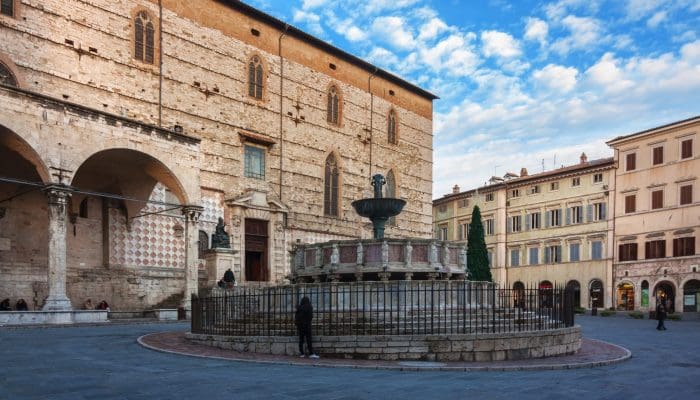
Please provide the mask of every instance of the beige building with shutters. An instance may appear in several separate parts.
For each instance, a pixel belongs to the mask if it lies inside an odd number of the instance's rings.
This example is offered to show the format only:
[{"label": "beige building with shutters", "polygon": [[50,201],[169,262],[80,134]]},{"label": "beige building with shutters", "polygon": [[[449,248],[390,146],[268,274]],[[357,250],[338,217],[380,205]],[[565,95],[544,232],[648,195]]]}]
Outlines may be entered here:
[{"label": "beige building with shutters", "polygon": [[480,207],[494,280],[509,288],[539,287],[544,289],[553,285],[567,285],[575,289],[577,306],[586,307],[610,307],[612,303],[612,217],[610,211],[614,163],[612,158],[588,161],[584,154],[578,164],[529,176],[524,168],[519,175],[510,173],[503,177],[492,177],[490,185],[461,193],[456,186],[453,193],[434,201],[434,226],[437,238],[458,241],[466,244],[468,228],[474,204]]},{"label": "beige building with shutters", "polygon": [[615,239],[614,277],[615,283],[614,304],[619,309],[653,310],[658,299],[665,299],[672,311],[700,312],[700,256],[697,252],[700,234],[700,183],[697,178],[700,173],[700,116],[617,138],[607,142],[613,148],[617,167],[615,177]]}]

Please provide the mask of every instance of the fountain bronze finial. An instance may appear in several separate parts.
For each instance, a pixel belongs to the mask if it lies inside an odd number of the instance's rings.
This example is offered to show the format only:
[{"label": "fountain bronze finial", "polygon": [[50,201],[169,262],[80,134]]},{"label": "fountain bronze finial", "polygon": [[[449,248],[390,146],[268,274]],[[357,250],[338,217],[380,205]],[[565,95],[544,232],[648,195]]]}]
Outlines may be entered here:
[{"label": "fountain bronze finial", "polygon": [[379,174],[375,174],[371,179],[371,184],[374,188],[374,198],[383,198],[382,188],[386,183],[386,181],[383,175]]},{"label": "fountain bronze finial", "polygon": [[386,182],[385,178],[381,174],[377,174],[371,177],[371,183],[374,188],[374,198],[361,199],[352,202],[352,205],[360,216],[368,218],[373,222],[373,233],[375,239],[382,239],[384,236],[385,225],[388,218],[399,214],[406,203],[404,199],[388,198],[384,198],[382,192],[382,187]]}]

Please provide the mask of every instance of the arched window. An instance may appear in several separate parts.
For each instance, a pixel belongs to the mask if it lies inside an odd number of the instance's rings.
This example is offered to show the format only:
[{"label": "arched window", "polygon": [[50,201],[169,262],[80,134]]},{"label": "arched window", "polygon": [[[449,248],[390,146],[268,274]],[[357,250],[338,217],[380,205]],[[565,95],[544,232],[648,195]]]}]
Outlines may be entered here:
[{"label": "arched window", "polygon": [[18,86],[17,81],[17,80],[10,70],[7,66],[0,62],[0,83],[6,85],[14,86]]},{"label": "arched window", "polygon": [[205,256],[205,252],[209,249],[209,238],[208,234],[204,231],[203,230],[199,230],[198,239],[198,258],[203,260]]},{"label": "arched window", "polygon": [[14,1],[16,0],[1,0],[0,3],[0,14],[6,15],[12,17],[14,16]]},{"label": "arched window", "polygon": [[389,111],[387,121],[388,119],[388,142],[391,144],[398,144],[397,131],[397,120],[395,111],[393,109]]},{"label": "arched window", "polygon": [[148,64],[154,64],[155,56],[155,31],[153,22],[147,13],[142,11],[137,14],[134,23],[135,28],[134,37],[134,47],[135,45],[134,58]]},{"label": "arched window", "polygon": [[337,161],[334,155],[330,154],[326,159],[325,168],[324,195],[324,215],[331,216],[338,216],[339,183],[339,174]]},{"label": "arched window", "polygon": [[[397,198],[396,191],[396,180],[394,175],[393,170],[389,170],[386,176],[385,192],[384,196],[388,198]],[[396,217],[394,216],[388,219],[389,225],[396,226]]]},{"label": "arched window", "polygon": [[327,121],[335,125],[339,125],[340,115],[340,96],[338,90],[335,86],[331,86],[328,91],[327,106]]},{"label": "arched window", "polygon": [[248,92],[249,96],[258,99],[262,99],[263,87],[263,68],[262,63],[259,56],[253,56],[250,60],[248,64]]}]

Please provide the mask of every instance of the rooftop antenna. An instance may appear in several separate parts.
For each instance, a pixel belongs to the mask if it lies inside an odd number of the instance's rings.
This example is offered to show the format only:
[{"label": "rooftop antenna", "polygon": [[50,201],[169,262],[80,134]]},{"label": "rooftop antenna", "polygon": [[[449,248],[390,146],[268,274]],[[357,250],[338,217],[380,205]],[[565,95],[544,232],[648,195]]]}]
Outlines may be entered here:
[{"label": "rooftop antenna", "polygon": [[502,166],[500,165],[495,165],[494,168],[494,176],[498,175],[497,174],[497,172],[496,172],[498,167]]},{"label": "rooftop antenna", "polygon": [[546,171],[545,170],[545,160],[543,157],[542,162],[542,172]]},{"label": "rooftop antenna", "polygon": [[556,152],[554,155],[553,169],[556,169]]}]

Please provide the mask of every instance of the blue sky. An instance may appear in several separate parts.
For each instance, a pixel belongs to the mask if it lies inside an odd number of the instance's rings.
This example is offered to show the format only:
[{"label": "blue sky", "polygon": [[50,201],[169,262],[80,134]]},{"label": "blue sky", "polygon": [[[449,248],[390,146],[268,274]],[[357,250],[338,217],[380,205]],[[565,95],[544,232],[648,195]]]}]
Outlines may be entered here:
[{"label": "blue sky", "polygon": [[453,0],[434,1],[418,0],[246,0],[252,5],[334,45],[398,75],[440,96],[434,107],[434,199],[447,194],[455,183],[465,190],[484,184],[493,174],[518,173],[523,166],[531,173],[576,163],[581,152],[586,152],[590,159],[612,156],[612,152],[604,143],[609,139],[700,114],[700,0],[561,0],[557,1]]}]

